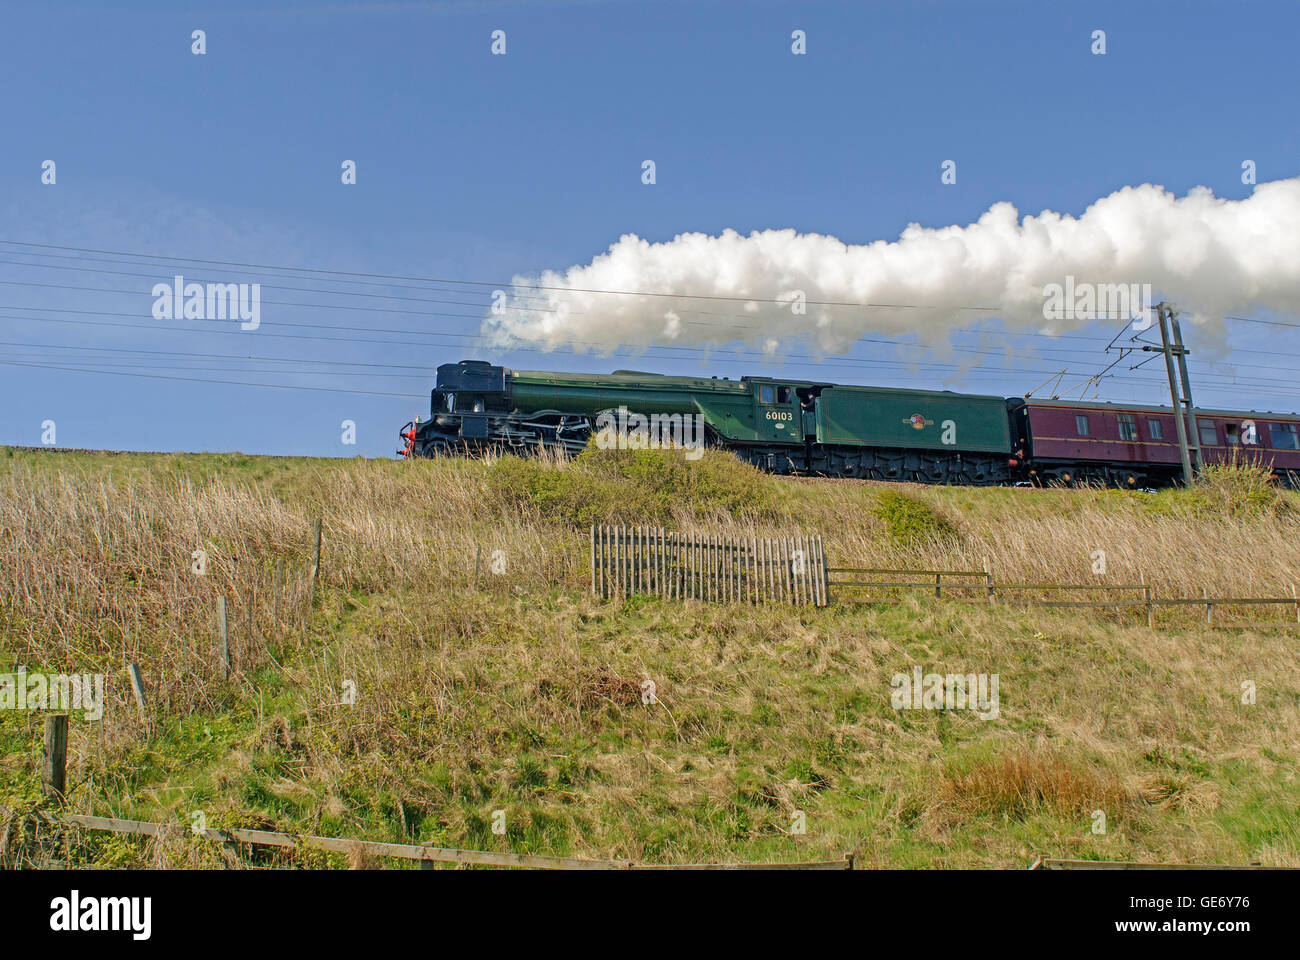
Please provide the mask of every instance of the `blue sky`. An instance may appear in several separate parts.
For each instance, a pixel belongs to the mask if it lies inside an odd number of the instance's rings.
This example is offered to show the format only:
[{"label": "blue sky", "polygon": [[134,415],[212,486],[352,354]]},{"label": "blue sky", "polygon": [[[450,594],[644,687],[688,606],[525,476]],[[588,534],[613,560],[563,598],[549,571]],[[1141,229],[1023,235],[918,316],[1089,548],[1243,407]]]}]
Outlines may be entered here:
[{"label": "blue sky", "polygon": [[[764,364],[745,351],[651,351],[637,358],[482,352],[473,345],[491,287],[309,275],[87,253],[93,250],[380,275],[500,283],[517,274],[587,262],[628,231],[657,242],[683,232],[783,228],[830,233],[851,244],[894,239],[907,224],[967,224],[996,202],[1080,214],[1090,202],[1128,184],[1158,183],[1180,194],[1201,183],[1228,199],[1249,196],[1240,163],[1253,159],[1261,182],[1300,175],[1296,3],[690,3],[686,2],[148,4],[4,6],[0,44],[0,240],[52,246],[0,245],[0,444],[40,444],[44,420],[55,421],[59,447],[391,456],[400,424],[426,409],[437,364],[477,355],[525,369],[640,369],[738,376],[746,372],[1019,395],[1068,367],[1067,386],[1100,370],[1110,327],[1055,340],[957,333],[954,343],[984,350],[979,368],[962,372],[886,344],[860,344],[846,357]],[[1300,407],[1294,376],[1300,328],[1232,322],[1222,356],[1195,355],[1192,382],[1200,404],[1290,411]],[[197,281],[262,282],[262,327],[153,319],[151,287],[178,272]],[[1104,382],[1101,399],[1160,399],[1164,372],[1154,363]],[[807,31],[808,55],[790,55],[791,30]],[[940,163],[958,161],[958,184],[940,184]],[[1107,55],[1090,54],[1092,30],[1106,30]],[[506,31],[507,56],[490,55],[494,29]],[[340,184],[341,161],[357,162],[357,184]],[[643,159],[656,160],[657,184],[641,184]],[[206,31],[207,54],[191,54],[192,30]],[[341,443],[343,419],[356,421],[357,444]],[[57,183],[41,183],[43,161],[56,161]]]}]

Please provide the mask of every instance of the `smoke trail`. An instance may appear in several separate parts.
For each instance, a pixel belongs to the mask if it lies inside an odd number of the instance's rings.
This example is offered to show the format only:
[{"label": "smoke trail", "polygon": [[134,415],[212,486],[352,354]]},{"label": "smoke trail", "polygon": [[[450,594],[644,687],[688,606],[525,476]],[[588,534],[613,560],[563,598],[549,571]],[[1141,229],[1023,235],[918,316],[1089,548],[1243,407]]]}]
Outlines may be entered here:
[{"label": "smoke trail", "polygon": [[[1149,284],[1157,299],[1170,299],[1213,340],[1222,337],[1222,316],[1254,309],[1300,314],[1300,177],[1260,184],[1248,199],[1228,201],[1199,186],[1180,199],[1157,185],[1129,186],[1097,201],[1078,217],[1048,211],[1021,219],[1011,203],[996,203],[973,224],[932,229],[913,224],[895,241],[851,246],[833,237],[785,229],[713,236],[692,232],[658,244],[627,234],[589,264],[516,279],[482,324],[485,341],[492,346],[522,345],[604,353],[626,346],[747,344],[777,356],[788,342],[805,341],[824,353],[842,352],[864,333],[918,334],[922,343],[942,344],[951,332],[993,315],[1004,319],[1009,328],[1059,333],[1087,325],[1091,319],[1082,308],[1072,317],[1044,319],[1045,288],[1050,284]],[[736,300],[613,294],[589,291],[689,293]]]}]

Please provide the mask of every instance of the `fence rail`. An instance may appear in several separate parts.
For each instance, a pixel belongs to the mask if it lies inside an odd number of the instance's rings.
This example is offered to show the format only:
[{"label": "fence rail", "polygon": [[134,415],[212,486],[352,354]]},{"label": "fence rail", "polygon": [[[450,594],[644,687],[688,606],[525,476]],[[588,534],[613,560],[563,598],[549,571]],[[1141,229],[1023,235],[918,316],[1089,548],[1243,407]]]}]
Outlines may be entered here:
[{"label": "fence rail", "polygon": [[[828,577],[828,591],[853,590],[925,589],[933,591],[935,597],[942,597],[944,591],[983,590],[985,601],[991,603],[999,592],[1051,591],[1114,592],[1122,595],[1100,600],[1050,600],[1028,599],[1016,601],[1027,606],[1101,608],[1141,607],[1145,609],[1149,625],[1154,626],[1154,612],[1160,607],[1204,606],[1207,624],[1213,622],[1215,606],[1294,606],[1296,621],[1300,625],[1300,597],[1294,589],[1291,597],[1220,597],[1208,595],[1208,589],[1200,598],[1176,597],[1160,598],[1151,584],[1058,584],[995,582],[986,565],[985,571],[956,571],[892,568],[827,567],[827,574],[852,575],[852,578]],[[925,580],[863,579],[863,577],[902,576],[925,577]],[[952,578],[980,578],[975,582],[952,582]],[[849,602],[865,603],[874,601],[854,596]]]},{"label": "fence rail", "polygon": [[[852,870],[854,861],[852,852],[839,859],[826,861],[663,864],[620,860],[606,860],[482,851],[314,836],[296,836],[269,831],[238,828],[207,828],[199,832],[203,837],[220,842],[227,847],[245,845],[292,849],[311,849],[391,859],[418,861],[424,866],[442,863],[510,868],[566,870]],[[130,820],[77,814],[59,815],[39,809],[33,817],[47,824],[73,826],[83,829],[158,838],[193,832],[182,824]]]},{"label": "fence rail", "polygon": [[767,538],[685,534],[660,528],[592,525],[590,547],[593,594],[605,598],[647,593],[669,598],[727,602],[778,603],[824,606],[828,601],[826,562],[820,536],[771,537]]},{"label": "fence rail", "polygon": [[674,599],[695,599],[704,601],[828,605],[832,592],[841,593],[849,603],[877,602],[861,592],[923,589],[942,599],[944,592],[969,600],[968,591],[981,592],[983,602],[993,603],[999,594],[1080,592],[1111,594],[1103,599],[1041,599],[1029,597],[1012,601],[1026,606],[1096,608],[1143,608],[1153,628],[1158,607],[1204,606],[1206,622],[1212,624],[1216,607],[1249,606],[1292,606],[1300,625],[1300,598],[1294,588],[1291,597],[1216,597],[1204,591],[1201,597],[1159,597],[1150,583],[1076,584],[995,582],[986,557],[984,570],[951,570],[828,566],[820,535],[768,538],[684,534],[662,528],[593,525],[590,532],[591,592],[605,599],[647,593]]},{"label": "fence rail", "polygon": [[1121,861],[1099,861],[1072,859],[1038,858],[1028,869],[1033,870],[1232,870],[1267,870],[1287,868],[1263,866],[1259,864],[1238,865],[1226,864],[1159,863],[1151,862]]},{"label": "fence rail", "polygon": [[[831,567],[827,569],[828,574],[852,574],[852,579],[839,578],[830,580],[828,586],[837,590],[848,589],[897,588],[912,589],[925,588],[933,591],[936,597],[941,597],[944,588],[951,590],[977,589],[985,591],[987,597],[991,599],[994,586],[991,575],[987,570],[972,571],[892,568]],[[894,580],[860,579],[861,575],[880,576],[906,576],[927,577],[924,581],[900,581]],[[952,582],[953,578],[978,578],[977,582]]]}]

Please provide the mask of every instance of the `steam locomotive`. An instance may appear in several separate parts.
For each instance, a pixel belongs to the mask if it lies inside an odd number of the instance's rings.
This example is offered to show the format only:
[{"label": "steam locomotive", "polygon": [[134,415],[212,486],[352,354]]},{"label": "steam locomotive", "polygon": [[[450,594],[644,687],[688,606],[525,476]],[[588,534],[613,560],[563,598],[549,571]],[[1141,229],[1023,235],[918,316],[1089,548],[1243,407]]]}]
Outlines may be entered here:
[{"label": "steam locomotive", "polygon": [[[776,473],[965,485],[1083,484],[1142,489],[1181,483],[1182,471],[1174,409],[1160,406],[1002,397],[764,377],[680,377],[626,370],[605,374],[575,374],[513,370],[476,359],[439,365],[429,419],[409,422],[401,430],[403,457],[506,452],[528,455],[544,448],[578,454],[604,424],[642,417],[642,422],[691,417],[701,424],[706,446],[726,449],[764,470]],[[1300,415],[1199,409],[1186,419],[1204,463],[1253,462],[1269,466],[1280,485],[1300,488]]]}]

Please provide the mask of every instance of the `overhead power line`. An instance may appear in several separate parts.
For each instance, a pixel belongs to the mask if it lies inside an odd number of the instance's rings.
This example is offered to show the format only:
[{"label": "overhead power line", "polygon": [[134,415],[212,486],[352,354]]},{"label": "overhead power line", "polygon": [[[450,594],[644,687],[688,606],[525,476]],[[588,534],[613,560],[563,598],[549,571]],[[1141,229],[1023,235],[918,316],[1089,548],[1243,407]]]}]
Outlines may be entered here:
[{"label": "overhead power line", "polygon": [[[228,267],[290,271],[328,276],[338,276],[513,289],[516,285],[510,282],[398,275],[299,267],[129,252],[0,239],[0,244],[16,246],[148,259],[172,262],[206,264]],[[526,284],[525,289],[612,295],[741,302],[770,303],[788,305],[791,300],[743,296],[655,291],[633,291],[536,284]],[[939,307],[935,305],[863,303],[859,302],[805,300],[809,304],[814,305],[906,309],[955,309],[967,311],[995,312],[1006,308],[1002,306],[969,306]]]}]

